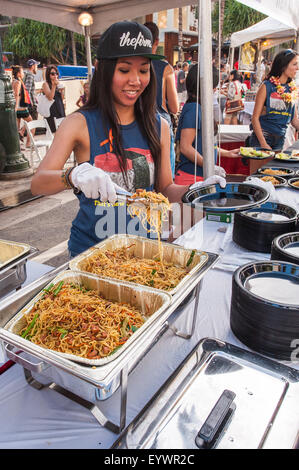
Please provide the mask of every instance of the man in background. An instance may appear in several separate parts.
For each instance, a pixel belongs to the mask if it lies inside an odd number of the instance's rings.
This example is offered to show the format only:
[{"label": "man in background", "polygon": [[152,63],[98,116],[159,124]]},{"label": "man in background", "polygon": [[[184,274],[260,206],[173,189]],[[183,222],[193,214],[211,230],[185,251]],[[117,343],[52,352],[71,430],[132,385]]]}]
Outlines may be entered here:
[{"label": "man in background", "polygon": [[186,83],[186,79],[189,67],[189,64],[185,61],[182,66],[182,70],[179,71],[177,79],[177,90],[178,94],[179,104],[181,108],[185,103],[187,99]]},{"label": "man in background", "polygon": [[34,76],[36,75],[37,71],[37,66],[41,63],[33,59],[29,59],[27,63],[28,69],[29,69],[25,76],[24,83],[27,90],[29,94],[31,103],[29,107],[29,112],[33,120],[37,120],[38,118],[37,105],[37,101],[35,89],[35,80]]},{"label": "man in background", "polygon": [[[175,167],[174,133],[170,113],[177,114],[179,107],[177,92],[175,84],[175,74],[172,66],[164,59],[162,60],[153,60],[152,64],[155,71],[157,82],[157,95],[156,97],[157,109],[159,113],[169,124],[171,141],[170,144],[170,159],[172,174],[174,177]],[[146,22],[144,25],[151,31],[153,39],[152,53],[155,54],[159,43],[159,28],[154,22]]]}]

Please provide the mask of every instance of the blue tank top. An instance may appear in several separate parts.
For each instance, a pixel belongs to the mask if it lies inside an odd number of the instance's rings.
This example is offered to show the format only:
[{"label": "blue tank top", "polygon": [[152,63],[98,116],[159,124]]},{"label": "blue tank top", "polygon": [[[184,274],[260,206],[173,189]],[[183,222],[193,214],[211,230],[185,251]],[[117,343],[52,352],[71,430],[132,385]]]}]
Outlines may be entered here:
[{"label": "blue tank top", "polygon": [[170,115],[168,111],[168,110],[163,107],[163,76],[165,68],[169,65],[167,61],[163,60],[153,60],[152,62],[154,70],[155,70],[157,82],[157,94],[156,99],[157,109],[159,113],[168,123],[171,127],[172,129],[172,124]]},{"label": "blue tank top", "polygon": [[[266,106],[266,115],[261,115],[259,119],[262,129],[272,134],[283,136],[285,133],[288,125],[294,117],[294,113],[295,105],[291,103],[286,103],[276,91],[276,87],[273,83],[268,80],[265,80],[264,83],[266,87],[266,93],[267,91],[265,107]],[[290,88],[288,84],[285,85],[285,92],[290,92]]]},{"label": "blue tank top", "polygon": [[[176,134],[176,141],[180,141],[181,137],[181,131],[184,129],[196,129],[196,102],[192,102],[188,103],[185,103],[181,112],[177,129]],[[195,167],[194,162],[190,161],[184,154],[180,153],[180,161],[177,168],[177,171],[181,170],[189,174],[194,174]],[[197,141],[197,150],[202,156],[202,143],[201,120],[201,106],[202,105],[198,104]],[[196,171],[197,176],[203,176],[203,167],[197,164]],[[216,148],[214,157],[216,164],[217,156],[217,150]],[[195,138],[192,145],[195,149]]]},{"label": "blue tank top", "polygon": [[[136,189],[141,188],[149,190],[153,190],[155,169],[153,160],[146,137],[142,133],[136,121],[128,125],[120,126],[122,143],[127,161],[127,182],[123,177],[117,157],[112,151],[113,137],[108,129],[108,135],[99,110],[80,110],[86,120],[90,139],[90,164],[100,168],[108,173],[112,181],[131,192],[135,192]],[[82,192],[77,195],[79,202],[79,211],[72,224],[68,247],[71,255],[75,256],[112,235],[118,233],[129,233],[142,236],[147,236],[147,232],[136,219],[132,219],[127,213],[125,203],[118,201],[114,205],[86,197]],[[158,133],[160,136],[160,118],[157,113],[157,123]]]}]

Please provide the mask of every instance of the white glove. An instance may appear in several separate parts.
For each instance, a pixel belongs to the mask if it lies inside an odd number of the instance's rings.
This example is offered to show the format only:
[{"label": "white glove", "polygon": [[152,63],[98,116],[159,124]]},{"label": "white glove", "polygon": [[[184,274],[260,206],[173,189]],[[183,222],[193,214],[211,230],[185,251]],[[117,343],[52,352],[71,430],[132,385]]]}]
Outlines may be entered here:
[{"label": "white glove", "polygon": [[107,173],[102,170],[91,165],[87,162],[86,162],[72,169],[71,176],[72,182],[75,187],[84,193],[87,198],[97,199],[98,197],[103,202],[109,201],[114,204],[117,199],[116,188],[117,190],[118,186],[112,182],[111,178]]},{"label": "white glove", "polygon": [[190,186],[189,189],[197,189],[201,187],[207,186],[211,184],[219,184],[221,188],[225,188],[226,186],[226,180],[222,176],[216,175],[215,175],[208,177],[206,180],[198,182],[195,183]]},{"label": "white glove", "polygon": [[249,176],[244,183],[248,182],[252,183],[252,184],[260,187],[265,189],[269,194],[269,201],[274,202],[279,202],[278,193],[275,189],[274,185],[270,182],[266,182],[259,178],[253,176]]},{"label": "white glove", "polygon": [[226,177],[226,171],[221,166],[215,165],[214,167],[214,171],[215,175],[218,175],[224,178]]}]

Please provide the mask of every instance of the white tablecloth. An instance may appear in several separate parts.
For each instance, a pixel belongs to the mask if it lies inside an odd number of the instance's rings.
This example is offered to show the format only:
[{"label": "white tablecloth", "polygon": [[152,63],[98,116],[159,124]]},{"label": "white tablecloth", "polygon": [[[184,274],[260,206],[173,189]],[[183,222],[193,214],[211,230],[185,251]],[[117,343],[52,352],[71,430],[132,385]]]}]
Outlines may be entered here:
[{"label": "white tablecloth", "polygon": [[249,128],[249,125],[219,125],[219,127],[218,131],[220,140],[222,143],[231,142],[241,142],[245,141],[246,137],[251,134],[251,132]]},{"label": "white tablecloth", "polygon": [[[270,255],[251,252],[241,248],[232,241],[232,225],[203,220],[176,241],[185,246],[219,253],[220,259],[216,266],[207,273],[202,281],[196,330],[192,338],[187,340],[177,337],[170,331],[166,333],[129,376],[128,389],[127,424],[132,420],[196,344],[204,337],[212,337],[226,341],[246,349],[230,331],[230,309],[232,274],[237,267],[253,260],[269,259]],[[100,426],[91,413],[79,405],[49,389],[38,391],[29,386],[25,380],[22,367],[17,364],[0,376],[0,405],[1,409],[0,448],[71,448],[108,449],[115,441],[118,436]],[[120,391],[118,390],[106,401],[98,402],[100,408],[110,420],[118,421],[120,402]],[[294,206],[299,210],[298,192],[282,187],[279,191],[280,201]],[[193,302],[175,324],[186,330],[192,316]],[[299,368],[298,363],[291,363],[293,367]],[[227,228],[226,233],[222,232],[223,227]]]}]

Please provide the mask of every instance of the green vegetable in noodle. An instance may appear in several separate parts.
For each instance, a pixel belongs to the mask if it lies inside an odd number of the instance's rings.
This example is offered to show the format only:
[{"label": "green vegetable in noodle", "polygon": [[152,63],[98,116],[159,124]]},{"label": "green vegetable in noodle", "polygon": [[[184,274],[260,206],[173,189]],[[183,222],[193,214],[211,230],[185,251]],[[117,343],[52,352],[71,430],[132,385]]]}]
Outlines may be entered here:
[{"label": "green vegetable in noodle", "polygon": [[56,296],[60,291],[63,285],[63,281],[59,281],[61,282],[59,283],[57,288],[53,291],[53,295]]},{"label": "green vegetable in noodle", "polygon": [[188,267],[192,262],[195,254],[195,250],[192,250],[192,251],[186,265]]},{"label": "green vegetable in noodle", "polygon": [[23,332],[21,336],[26,339],[27,336],[34,326],[39,315],[38,313],[36,314],[35,314],[32,320],[24,332]]}]

